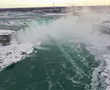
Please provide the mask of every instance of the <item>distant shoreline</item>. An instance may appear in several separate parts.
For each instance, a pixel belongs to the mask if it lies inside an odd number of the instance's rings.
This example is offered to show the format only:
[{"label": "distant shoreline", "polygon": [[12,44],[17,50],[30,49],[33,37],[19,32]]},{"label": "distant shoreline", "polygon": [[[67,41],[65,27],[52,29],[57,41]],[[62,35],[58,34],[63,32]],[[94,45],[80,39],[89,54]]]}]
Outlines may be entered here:
[{"label": "distant shoreline", "polygon": [[71,8],[71,7],[75,8],[86,7],[94,9],[101,9],[99,8],[103,9],[106,8],[110,8],[110,6],[73,6],[69,7],[33,7],[21,8],[23,7],[19,8],[0,8],[0,12],[9,11],[22,11],[20,12],[24,11],[23,12],[31,11],[40,12],[38,11],[51,12],[56,12],[54,13],[60,12],[65,9],[67,8]]},{"label": "distant shoreline", "polygon": [[23,11],[23,12],[27,11],[25,12],[30,11],[36,11],[36,12],[41,10],[45,12],[53,11],[57,12],[61,12],[60,11],[65,9],[66,8],[68,7],[28,7],[26,8],[0,8],[0,12],[7,11]]},{"label": "distant shoreline", "polygon": [[35,9],[33,10],[37,9],[35,10],[44,9],[52,9],[59,8],[63,9],[63,8],[76,7],[95,7],[93,8],[102,7],[100,8],[105,7],[110,7],[110,6],[106,6],[102,5],[100,6],[63,6],[59,7],[61,6],[56,7],[52,6],[54,7],[19,7],[15,8],[17,7],[13,8],[0,8],[0,11],[5,10],[32,10]]}]

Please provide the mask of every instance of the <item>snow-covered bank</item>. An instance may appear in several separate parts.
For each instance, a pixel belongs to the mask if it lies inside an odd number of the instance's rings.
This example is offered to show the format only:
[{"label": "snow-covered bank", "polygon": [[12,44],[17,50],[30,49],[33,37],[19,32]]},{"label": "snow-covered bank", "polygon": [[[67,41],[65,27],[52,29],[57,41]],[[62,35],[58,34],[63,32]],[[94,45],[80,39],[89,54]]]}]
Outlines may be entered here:
[{"label": "snow-covered bank", "polygon": [[0,46],[0,70],[2,70],[6,67],[11,64],[16,63],[21,60],[26,56],[33,52],[33,48],[31,44],[27,43],[23,44],[14,44],[6,46]]},{"label": "snow-covered bank", "polygon": [[33,52],[33,45],[30,43],[18,43],[16,40],[16,32],[11,30],[0,30],[0,72],[2,70],[9,65],[14,64],[12,63],[16,63],[21,60],[26,56]]}]

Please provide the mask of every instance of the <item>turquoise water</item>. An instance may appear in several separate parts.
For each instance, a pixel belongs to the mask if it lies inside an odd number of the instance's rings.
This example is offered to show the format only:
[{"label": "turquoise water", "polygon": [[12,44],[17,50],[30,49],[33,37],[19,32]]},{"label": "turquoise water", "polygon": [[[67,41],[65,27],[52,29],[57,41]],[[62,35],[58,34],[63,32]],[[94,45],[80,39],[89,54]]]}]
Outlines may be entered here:
[{"label": "turquoise water", "polygon": [[[70,42],[67,40],[61,42],[50,36],[49,37],[47,41],[42,43],[41,45],[42,49],[38,48],[34,48],[34,52],[30,56],[25,58],[24,60],[12,65],[8,67],[4,70],[0,72],[0,90],[91,90],[92,76],[93,70],[98,66],[98,62],[96,62],[95,57],[96,56],[91,55],[89,51],[86,48],[84,44],[78,44],[73,41],[74,42]],[[45,22],[46,24],[46,20],[49,20],[45,18],[45,20],[43,19]],[[39,23],[40,24],[42,23],[42,19]]]},{"label": "turquoise water", "polygon": [[36,49],[35,50],[39,51],[36,53],[32,53],[34,54],[30,57],[24,58],[26,59],[22,61],[13,66],[11,66],[6,69],[0,73],[0,90],[90,90],[91,86],[90,87],[92,76],[92,72],[97,65],[97,64],[93,55],[90,54],[83,46],[80,48],[76,47],[78,46],[67,42],[62,45],[57,45],[54,41],[50,41],[50,42],[46,44],[45,43],[41,46],[49,49],[44,50]]}]

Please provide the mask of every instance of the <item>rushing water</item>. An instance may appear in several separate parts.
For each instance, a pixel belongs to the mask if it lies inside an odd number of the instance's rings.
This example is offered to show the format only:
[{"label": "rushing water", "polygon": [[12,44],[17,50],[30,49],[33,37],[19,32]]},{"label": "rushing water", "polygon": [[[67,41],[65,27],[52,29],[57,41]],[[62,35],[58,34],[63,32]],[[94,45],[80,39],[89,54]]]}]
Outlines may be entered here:
[{"label": "rushing water", "polygon": [[[109,90],[109,70],[107,67],[109,66],[109,50],[105,47],[110,45],[109,39],[109,35],[103,34],[100,31],[100,26],[99,22],[104,20],[103,19],[107,20],[106,19],[101,17],[105,16],[106,18],[106,13],[99,17],[99,14],[93,13],[93,15],[86,15],[88,12],[81,16],[73,16],[71,15],[62,17],[57,19],[50,16],[43,18],[39,18],[39,16],[37,16],[33,19],[28,20],[30,21],[24,20],[16,20],[12,22],[16,23],[20,23],[28,26],[24,27],[17,31],[17,37],[16,35],[17,42],[22,43],[31,43],[33,47],[33,53],[30,55],[26,57],[21,61],[15,64],[10,65],[0,72],[0,90]],[[40,42],[40,46],[36,45]]]}]

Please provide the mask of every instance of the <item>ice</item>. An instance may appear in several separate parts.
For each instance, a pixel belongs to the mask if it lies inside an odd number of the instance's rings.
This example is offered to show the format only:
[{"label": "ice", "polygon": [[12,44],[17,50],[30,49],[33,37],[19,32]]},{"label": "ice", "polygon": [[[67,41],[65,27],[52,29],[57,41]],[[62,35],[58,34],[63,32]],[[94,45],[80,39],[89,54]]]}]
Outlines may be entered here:
[{"label": "ice", "polygon": [[7,66],[11,64],[16,63],[19,61],[23,60],[23,58],[33,52],[33,48],[31,44],[30,43],[26,43],[24,44],[13,44],[6,46],[0,46],[0,70],[2,70],[7,67]]},{"label": "ice", "polygon": [[9,35],[15,32],[15,31],[10,30],[6,30],[0,29],[0,35]]}]

